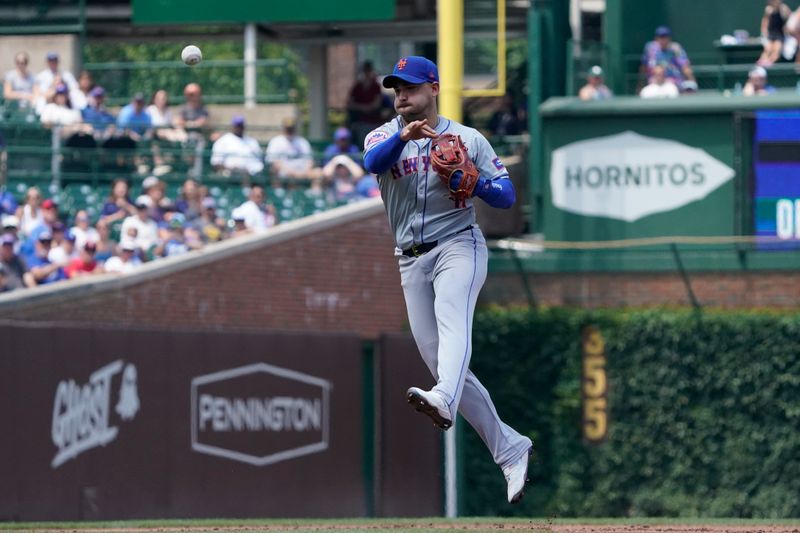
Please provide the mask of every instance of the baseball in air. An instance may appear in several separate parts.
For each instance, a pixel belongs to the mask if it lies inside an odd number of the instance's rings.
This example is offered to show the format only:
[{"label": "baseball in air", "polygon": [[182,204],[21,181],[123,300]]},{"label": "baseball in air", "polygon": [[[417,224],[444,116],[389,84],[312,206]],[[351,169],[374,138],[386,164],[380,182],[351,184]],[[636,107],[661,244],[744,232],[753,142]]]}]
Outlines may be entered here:
[{"label": "baseball in air", "polygon": [[198,64],[202,59],[202,55],[201,51],[197,46],[193,45],[188,45],[182,50],[181,57],[185,64],[190,65],[190,66]]}]

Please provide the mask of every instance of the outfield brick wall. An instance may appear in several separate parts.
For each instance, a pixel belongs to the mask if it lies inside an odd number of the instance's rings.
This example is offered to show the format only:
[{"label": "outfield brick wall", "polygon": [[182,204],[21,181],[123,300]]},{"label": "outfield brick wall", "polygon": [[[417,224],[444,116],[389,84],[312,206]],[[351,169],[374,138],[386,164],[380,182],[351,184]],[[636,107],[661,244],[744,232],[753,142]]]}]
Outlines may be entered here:
[{"label": "outfield brick wall", "polygon": [[35,302],[10,309],[0,308],[0,316],[25,320],[47,320],[102,324],[221,329],[229,328],[283,330],[341,331],[356,332],[367,338],[375,338],[381,331],[402,331],[407,321],[397,265],[385,213],[381,212],[367,218],[332,227],[199,266],[177,271],[116,290],[96,290],[84,297]]}]

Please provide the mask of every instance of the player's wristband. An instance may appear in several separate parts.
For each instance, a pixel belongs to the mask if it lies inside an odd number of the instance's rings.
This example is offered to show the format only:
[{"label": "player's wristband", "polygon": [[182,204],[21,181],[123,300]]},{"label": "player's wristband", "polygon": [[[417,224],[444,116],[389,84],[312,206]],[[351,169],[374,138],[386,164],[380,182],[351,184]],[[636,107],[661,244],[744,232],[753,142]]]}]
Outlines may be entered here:
[{"label": "player's wristband", "polygon": [[514,204],[516,199],[514,186],[510,179],[506,177],[495,179],[489,179],[481,176],[472,194],[482,199],[492,207],[505,209],[510,207]]},{"label": "player's wristband", "polygon": [[364,164],[366,169],[371,173],[376,174],[380,174],[387,171],[397,160],[402,152],[408,141],[401,141],[399,131],[370,149],[364,156]]}]

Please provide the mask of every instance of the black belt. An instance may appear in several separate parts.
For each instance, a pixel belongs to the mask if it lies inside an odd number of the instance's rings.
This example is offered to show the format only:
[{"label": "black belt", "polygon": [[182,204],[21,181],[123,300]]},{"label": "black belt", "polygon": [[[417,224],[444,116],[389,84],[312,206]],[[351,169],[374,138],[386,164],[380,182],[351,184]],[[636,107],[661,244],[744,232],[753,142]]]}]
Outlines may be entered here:
[{"label": "black belt", "polygon": [[[415,244],[409,248],[402,251],[402,255],[409,257],[418,257],[432,250],[438,245],[439,241],[438,240],[427,243]],[[471,223],[470,225],[448,236],[449,237],[474,228]]]}]

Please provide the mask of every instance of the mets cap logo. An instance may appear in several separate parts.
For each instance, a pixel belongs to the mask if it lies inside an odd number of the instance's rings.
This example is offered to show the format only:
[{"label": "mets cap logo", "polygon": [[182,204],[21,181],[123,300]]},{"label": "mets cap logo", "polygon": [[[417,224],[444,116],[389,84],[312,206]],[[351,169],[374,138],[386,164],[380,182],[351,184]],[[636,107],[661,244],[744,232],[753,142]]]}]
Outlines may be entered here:
[{"label": "mets cap logo", "polygon": [[403,70],[405,67],[407,63],[407,59],[406,58],[402,58],[402,59],[398,61],[397,66],[397,70]]}]

